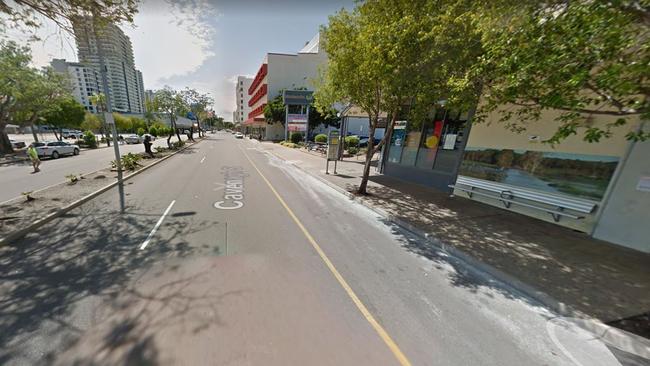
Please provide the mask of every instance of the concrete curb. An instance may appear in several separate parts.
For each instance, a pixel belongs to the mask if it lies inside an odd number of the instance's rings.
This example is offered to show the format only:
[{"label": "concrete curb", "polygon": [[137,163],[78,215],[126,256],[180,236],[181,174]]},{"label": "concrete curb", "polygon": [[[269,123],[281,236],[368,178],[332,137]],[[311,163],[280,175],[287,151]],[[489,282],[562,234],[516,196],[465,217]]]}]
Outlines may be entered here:
[{"label": "concrete curb", "polygon": [[[515,277],[475,258],[469,254],[449,244],[442,242],[426,232],[376,206],[363,197],[354,195],[343,188],[295,164],[291,164],[294,166],[325,184],[331,188],[351,199],[365,206],[387,221],[397,226],[401,229],[425,241],[463,265],[469,270],[480,277],[497,280],[502,286],[513,292],[524,296],[548,308],[562,316],[594,320],[598,320],[574,309],[570,306],[557,300],[546,293],[521,281]],[[273,152],[269,151],[272,155],[281,160],[288,161]]]},{"label": "concrete curb", "polygon": [[[118,185],[118,181],[116,181],[86,196],[63,207],[41,219],[21,229],[14,231],[3,237],[0,237],[0,246],[8,244],[12,241],[18,239],[35,230],[52,220],[85,203],[93,199],[114,187]],[[171,154],[164,157],[157,161],[123,177],[123,182],[133,177],[166,160],[192,146],[193,146],[205,139],[201,139],[178,150]],[[92,172],[87,174],[92,174]]]}]

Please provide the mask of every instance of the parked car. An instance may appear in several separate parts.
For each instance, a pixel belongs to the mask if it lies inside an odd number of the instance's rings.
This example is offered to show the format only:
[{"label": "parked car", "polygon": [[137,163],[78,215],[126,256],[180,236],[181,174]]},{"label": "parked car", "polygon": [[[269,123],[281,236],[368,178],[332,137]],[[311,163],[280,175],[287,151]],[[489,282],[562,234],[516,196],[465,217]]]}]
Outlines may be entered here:
[{"label": "parked car", "polygon": [[234,135],[234,137],[238,139],[241,139],[245,136],[240,132],[236,132]]},{"label": "parked car", "polygon": [[62,137],[66,139],[81,139],[83,136],[83,132],[78,130],[63,129],[62,132]]},{"label": "parked car", "polygon": [[33,143],[37,151],[39,157],[50,157],[56,159],[63,155],[79,155],[80,151],[78,145],[62,141],[48,141],[44,142]]},{"label": "parked car", "polygon": [[26,146],[25,142],[21,141],[17,141],[12,139],[10,139],[10,143],[11,143],[13,149],[18,149],[25,148]]},{"label": "parked car", "polygon": [[143,134],[142,139],[143,142],[144,140],[148,135],[150,140],[151,141],[155,141],[156,138],[153,135],[149,134]]},{"label": "parked car", "polygon": [[136,134],[130,134],[132,135],[128,135],[124,136],[124,141],[128,144],[135,144],[142,143],[144,138]]}]

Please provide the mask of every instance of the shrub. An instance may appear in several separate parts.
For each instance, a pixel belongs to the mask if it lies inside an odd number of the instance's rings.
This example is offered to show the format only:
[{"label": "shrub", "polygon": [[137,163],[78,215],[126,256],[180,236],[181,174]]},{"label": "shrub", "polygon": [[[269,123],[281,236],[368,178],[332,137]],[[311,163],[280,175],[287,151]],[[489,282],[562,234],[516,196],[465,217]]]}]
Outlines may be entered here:
[{"label": "shrub", "polygon": [[149,134],[150,134],[155,137],[158,137],[158,132],[159,134],[158,130],[155,126],[151,126],[149,129]]},{"label": "shrub", "polygon": [[185,141],[180,140],[182,141],[177,141],[172,143],[173,148],[177,149],[183,147],[185,145]]},{"label": "shrub", "polygon": [[328,138],[327,135],[323,134],[319,134],[315,136],[314,141],[318,143],[327,143]]},{"label": "shrub", "polygon": [[295,144],[297,144],[302,141],[302,134],[297,132],[293,132],[290,136],[290,141]]},{"label": "shrub", "polygon": [[168,150],[166,147],[159,146],[155,146],[154,148],[156,152],[160,153],[165,151]]},{"label": "shrub", "polygon": [[348,153],[354,155],[356,155],[359,151],[358,147],[354,146],[351,146],[347,148]]},{"label": "shrub", "polygon": [[[129,153],[128,154],[121,157],[121,161],[122,169],[125,170],[134,170],[141,164],[137,163],[142,159],[142,156],[137,154]],[[112,167],[115,168],[117,167],[116,162],[115,160],[111,162]]]},{"label": "shrub", "polygon": [[146,132],[144,128],[141,127],[137,129],[137,135],[141,136],[145,134],[145,132]]},{"label": "shrub", "polygon": [[359,143],[359,137],[357,136],[349,136],[345,137],[345,145],[348,147],[358,147]]},{"label": "shrub", "polygon": [[97,140],[95,135],[90,131],[86,131],[83,136],[83,140],[84,144],[88,146],[90,148],[97,148]]}]

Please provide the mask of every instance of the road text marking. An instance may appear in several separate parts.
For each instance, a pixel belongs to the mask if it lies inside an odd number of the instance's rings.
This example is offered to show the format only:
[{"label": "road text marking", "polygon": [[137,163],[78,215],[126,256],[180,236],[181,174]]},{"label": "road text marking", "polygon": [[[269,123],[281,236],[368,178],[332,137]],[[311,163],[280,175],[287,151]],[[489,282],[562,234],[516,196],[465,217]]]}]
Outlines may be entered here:
[{"label": "road text marking", "polygon": [[141,250],[145,249],[164,220],[175,203],[175,200],[173,200],[164,212],[152,230],[149,234],[145,241],[141,244],[140,248]]},{"label": "road text marking", "polygon": [[205,161],[206,157],[205,155],[201,160],[200,163],[203,163]]},{"label": "road text marking", "polygon": [[238,209],[244,206],[244,179],[248,174],[244,172],[243,168],[238,166],[225,166],[221,168],[224,178],[224,185],[223,183],[224,191],[223,200],[214,203],[214,207],[218,209],[227,210]]},{"label": "road text marking", "polygon": [[241,146],[240,147],[244,155],[264,181],[287,212],[300,229],[330,271],[365,318],[392,352],[402,366],[410,366],[411,363],[395,342],[378,322],[359,298],[331,261],[324,252],[320,246],[284,200],[270,182],[263,174]]}]

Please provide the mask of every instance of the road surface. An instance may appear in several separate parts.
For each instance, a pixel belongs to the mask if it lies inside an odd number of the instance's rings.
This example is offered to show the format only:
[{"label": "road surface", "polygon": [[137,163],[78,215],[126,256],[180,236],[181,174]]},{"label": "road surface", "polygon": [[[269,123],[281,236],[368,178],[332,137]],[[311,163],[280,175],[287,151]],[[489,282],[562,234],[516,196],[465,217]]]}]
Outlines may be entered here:
[{"label": "road surface", "polygon": [[[33,170],[30,162],[22,162],[5,165],[0,165],[0,203],[19,196],[22,192],[38,190],[67,180],[65,176],[71,174],[83,174],[109,167],[111,161],[115,160],[113,145],[109,148],[104,146],[93,150],[82,150],[79,156],[66,156],[56,159],[42,158],[41,173],[31,174]],[[144,148],[142,144],[119,144],[121,154],[143,152]],[[166,146],[166,138],[157,138],[152,146]],[[176,136],[171,141],[177,141]],[[181,136],[184,140],[186,136]]]},{"label": "road surface", "polygon": [[372,212],[263,150],[263,145],[250,140],[236,140],[229,134],[217,134],[130,180],[126,186],[127,211],[120,216],[116,188],[0,251],[0,364],[13,365],[56,364],[320,365],[561,365],[572,364],[547,333],[547,322],[555,315],[496,282],[473,274],[459,263],[385,223]]}]

